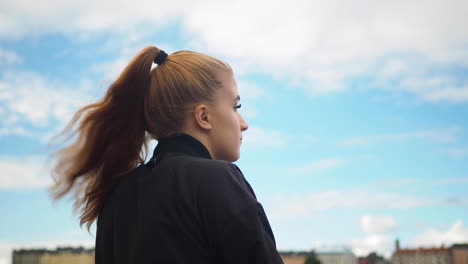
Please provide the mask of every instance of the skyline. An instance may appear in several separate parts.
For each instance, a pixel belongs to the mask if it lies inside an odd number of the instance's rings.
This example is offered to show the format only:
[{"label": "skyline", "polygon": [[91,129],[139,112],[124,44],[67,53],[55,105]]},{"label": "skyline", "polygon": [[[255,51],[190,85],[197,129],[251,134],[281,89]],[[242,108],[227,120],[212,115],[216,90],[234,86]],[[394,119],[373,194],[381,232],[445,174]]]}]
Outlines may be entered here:
[{"label": "skyline", "polygon": [[250,125],[244,133],[240,159],[236,163],[252,186],[270,221],[279,251],[348,246],[358,256],[374,251],[387,256],[392,252],[395,238],[400,238],[402,248],[468,242],[468,76],[468,36],[464,29],[468,24],[468,3],[464,1],[353,1],[298,1],[287,4],[283,1],[198,1],[196,5],[188,1],[140,1],[135,3],[100,1],[43,2],[40,6],[30,1],[7,1],[0,8],[0,171],[0,264],[8,263],[12,248],[65,245],[90,247],[94,245],[94,237],[80,228],[69,197],[53,204],[45,189],[52,181],[47,171],[47,145],[52,137],[62,129],[77,109],[99,99],[133,56],[146,45],[155,45],[169,53],[184,49],[202,52],[227,61],[233,68],[238,84],[242,104],[241,113]]}]

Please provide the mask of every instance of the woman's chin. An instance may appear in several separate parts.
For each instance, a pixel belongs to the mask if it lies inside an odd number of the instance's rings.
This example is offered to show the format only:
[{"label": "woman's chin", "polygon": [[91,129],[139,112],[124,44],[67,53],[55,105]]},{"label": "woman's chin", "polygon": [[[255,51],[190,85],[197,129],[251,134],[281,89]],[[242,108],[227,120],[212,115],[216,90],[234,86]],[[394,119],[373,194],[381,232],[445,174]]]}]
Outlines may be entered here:
[{"label": "woman's chin", "polygon": [[237,161],[240,157],[240,152],[236,152],[238,153],[233,153],[233,154],[228,156],[226,159],[226,161],[233,162]]}]

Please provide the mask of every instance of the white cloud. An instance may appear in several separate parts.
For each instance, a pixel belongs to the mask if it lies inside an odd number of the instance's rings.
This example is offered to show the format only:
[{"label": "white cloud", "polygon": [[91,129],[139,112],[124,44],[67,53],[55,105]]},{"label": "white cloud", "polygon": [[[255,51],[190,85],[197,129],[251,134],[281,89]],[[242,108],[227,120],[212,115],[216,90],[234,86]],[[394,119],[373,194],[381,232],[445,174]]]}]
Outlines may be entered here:
[{"label": "white cloud", "polygon": [[344,160],[341,158],[330,158],[328,159],[324,159],[316,161],[314,161],[308,164],[293,168],[290,169],[290,173],[293,174],[313,174],[326,170],[337,167],[344,163]]},{"label": "white cloud", "polygon": [[251,71],[271,74],[277,77],[300,81],[306,89],[313,94],[346,90],[346,79],[374,74],[376,87],[408,92],[428,101],[467,102],[468,96],[465,77],[441,73],[437,69],[447,69],[454,65],[466,68],[468,64],[468,35],[464,33],[464,25],[468,24],[468,3],[462,0],[406,1],[368,1],[364,0],[349,2],[337,0],[325,1],[300,0],[288,5],[283,1],[217,1],[209,0],[197,1],[196,5],[188,1],[171,1],[162,5],[154,1],[144,0],[137,3],[100,1],[96,3],[89,0],[83,1],[63,2],[50,0],[39,7],[29,0],[15,1],[9,0],[2,3],[0,34],[6,38],[59,32],[76,36],[112,31],[123,36],[129,32],[138,31],[147,36],[170,24],[176,24],[181,26],[189,47],[227,58],[240,68],[239,72]]},{"label": "white cloud", "polygon": [[9,129],[5,130],[3,134],[10,134],[16,131],[20,134],[25,134],[22,129],[13,129],[23,124],[28,124],[37,127],[46,127],[50,125],[51,121],[58,121],[60,125],[66,124],[71,118],[74,112],[80,107],[85,105],[89,97],[83,91],[83,87],[70,87],[59,82],[47,79],[33,72],[4,72],[0,82],[1,89],[0,90],[0,102],[4,108],[4,114],[11,118],[2,119],[1,124]]},{"label": "white cloud", "polygon": [[319,211],[331,209],[368,209],[376,208],[380,210],[385,209],[404,209],[425,207],[434,206],[444,206],[448,204],[454,204],[464,207],[468,206],[468,201],[463,198],[437,198],[429,196],[425,196],[405,195],[397,193],[385,192],[369,192],[368,190],[357,189],[353,190],[332,190],[320,192],[293,194],[278,194],[273,196],[266,200],[265,204],[268,205],[269,211],[273,218],[280,219],[292,219],[313,214]]},{"label": "white cloud", "polygon": [[454,59],[447,61],[430,61],[429,57],[420,55],[416,56],[407,54],[403,55],[396,55],[384,60],[384,62],[375,66],[375,79],[370,83],[370,87],[388,90],[398,95],[404,92],[414,94],[424,101],[433,102],[445,101],[456,103],[462,103],[468,101],[468,92],[467,79],[465,75],[454,73],[453,68],[467,69],[468,64],[468,51],[465,50],[461,60]]},{"label": "white cloud", "polygon": [[115,80],[124,69],[130,61],[131,60],[131,56],[120,56],[120,57],[112,61],[107,61],[94,64],[89,67],[89,71],[93,73],[104,74],[104,78],[111,83],[112,80]]},{"label": "white cloud", "polygon": [[383,233],[394,230],[394,229],[398,227],[396,221],[393,217],[379,216],[373,216],[365,215],[367,216],[362,216],[360,220],[360,226],[362,231],[367,234],[376,234]]},{"label": "white cloud", "polygon": [[[261,101],[272,101],[273,99],[271,95],[267,93],[267,90],[263,87],[261,87],[258,83],[251,81],[240,79],[238,79],[237,82],[240,97],[242,98],[240,102],[244,105],[240,111],[243,116],[249,118],[253,118],[257,117],[257,111],[256,104],[252,102],[263,100]],[[236,76],[238,75],[235,71]]]},{"label": "white cloud", "polygon": [[464,243],[468,242],[468,228],[463,226],[462,220],[458,219],[447,231],[442,230],[438,230],[435,228],[430,228],[421,234],[417,236],[413,239],[411,243],[413,247],[422,246],[428,246],[426,247],[436,246],[437,247],[442,245],[449,246],[454,243]]},{"label": "white cloud", "polygon": [[371,183],[371,185],[376,186],[398,187],[410,185],[414,185],[427,187],[432,186],[448,185],[452,185],[467,184],[468,182],[468,177],[467,176],[463,177],[454,177],[432,178],[411,178],[395,179],[391,179],[377,180]]},{"label": "white cloud", "polygon": [[53,183],[52,179],[48,174],[46,166],[43,158],[38,156],[34,156],[18,158],[0,156],[0,169],[2,172],[0,175],[0,189],[17,189],[40,188],[44,188],[51,185]]},{"label": "white cloud", "polygon": [[364,237],[356,239],[352,239],[349,243],[354,253],[359,256],[366,256],[372,252],[378,252],[379,254],[383,254],[386,258],[390,257],[393,250],[393,241],[388,235],[378,234],[369,234]]},{"label": "white cloud", "polygon": [[256,127],[250,127],[247,131],[243,132],[243,146],[248,147],[272,147],[276,148],[285,145],[288,140],[288,136],[278,131],[273,131],[260,128]]},{"label": "white cloud", "polygon": [[419,139],[423,139],[428,141],[432,143],[450,143],[456,141],[457,137],[458,128],[449,129],[444,131],[440,130],[433,130],[421,131],[406,133],[394,134],[390,134],[384,135],[382,139],[394,140],[396,141],[400,140],[402,141],[406,140]]},{"label": "white cloud", "polygon": [[240,97],[241,95],[241,99],[258,99],[262,97],[264,97],[261,99],[268,97],[264,89],[257,84],[253,82],[244,80],[239,80],[237,81]]},{"label": "white cloud", "polygon": [[354,137],[338,141],[337,144],[338,146],[345,147],[357,147],[371,144],[376,138],[375,136],[360,136],[358,137]]},{"label": "white cloud", "polygon": [[[370,231],[368,227],[362,227],[368,225],[368,217],[365,216],[361,218],[361,228],[366,234],[363,238],[353,239],[350,242],[354,252],[359,255],[366,255],[374,251],[385,254],[384,256],[389,257],[394,249],[394,241],[392,236],[384,233],[391,230],[392,230],[398,226],[395,220],[390,217],[384,217],[374,221],[378,218],[371,217],[375,219],[370,221],[379,222],[378,224],[371,224]],[[455,243],[464,243],[468,242],[468,228],[464,227],[462,222],[459,218],[448,230],[439,230],[435,228],[431,228],[416,236],[410,241],[410,248],[429,247],[439,247],[442,245],[449,246]]]},{"label": "white cloud", "polygon": [[[390,77],[402,72],[403,77],[412,76],[411,72],[414,68],[405,67],[413,61],[408,59],[403,54],[397,63],[393,58],[396,53],[415,55],[427,58],[427,62],[418,66],[423,75],[418,79],[421,88],[427,88],[415,94],[431,100],[468,100],[463,97],[437,95],[436,87],[445,92],[444,82],[428,88],[424,79],[430,74],[435,75],[431,65],[444,65],[448,63],[459,63],[466,66],[467,60],[466,49],[462,48],[468,41],[467,37],[460,37],[453,26],[467,19],[460,10],[466,9],[467,5],[461,1],[452,1],[448,4],[441,1],[434,1],[429,5],[423,1],[414,1],[410,4],[402,1],[384,2],[380,1],[374,2],[363,1],[350,4],[342,1],[299,1],[292,5],[283,5],[279,2],[272,3],[264,1],[247,2],[239,1],[232,4],[202,4],[189,15],[186,24],[190,32],[196,32],[201,35],[195,47],[223,54],[230,52],[231,57],[238,59],[254,71],[259,70],[271,72],[278,76],[298,77],[303,80],[311,93],[333,92],[345,89],[344,82],[347,78],[375,71],[376,64],[383,59],[390,61],[376,70],[383,69],[380,79],[385,83],[391,81]],[[411,92],[414,86],[395,85],[399,88]],[[219,21],[236,21],[236,23],[212,23],[213,19]],[[435,23],[439,18],[444,19],[444,23]],[[457,93],[466,89],[455,87]],[[258,8],[263,10],[262,14],[257,13]],[[442,40],[442,35],[448,38]]]},{"label": "white cloud", "polygon": [[398,226],[397,222],[393,217],[383,216],[375,216],[365,215],[360,218],[360,229],[364,232],[365,236],[361,238],[358,238],[350,240],[349,243],[353,249],[353,252],[359,256],[365,256],[372,252],[377,252],[383,255],[388,258],[391,254],[393,250],[393,241],[391,235],[385,234],[395,230]]},{"label": "white cloud", "polygon": [[249,123],[248,119],[249,119],[257,117],[258,114],[256,108],[253,106],[249,105],[247,109],[245,109],[247,107],[243,106],[242,108],[243,108],[241,111],[240,109],[241,115],[247,120],[245,121]]},{"label": "white cloud", "polygon": [[2,136],[15,135],[19,135],[29,137],[34,137],[34,133],[31,131],[24,129],[26,128],[20,127],[9,127],[7,128],[0,128],[0,137]]},{"label": "white cloud", "polygon": [[[142,49],[148,46],[155,45],[154,43],[149,43],[146,36],[139,32],[133,32],[133,31],[120,38],[123,39],[116,44],[114,39],[102,45],[105,47],[102,52],[107,52],[110,50],[117,50],[118,54],[116,58],[108,61],[100,61],[89,66],[88,72],[92,74],[97,74],[101,79],[104,75],[105,80],[111,82],[119,76],[134,56]],[[165,50],[169,54],[173,52],[174,48],[170,45],[166,43],[157,43],[158,48]]]},{"label": "white cloud", "polygon": [[388,59],[377,73],[378,77],[387,79],[388,78],[393,78],[401,76],[403,73],[407,71],[409,67],[407,61],[401,58],[391,58],[389,59]]},{"label": "white cloud", "polygon": [[453,127],[448,129],[442,130],[425,130],[412,132],[402,133],[397,133],[380,135],[372,136],[363,136],[353,137],[346,139],[337,141],[337,145],[343,147],[356,147],[380,143],[383,142],[402,142],[412,140],[424,140],[431,143],[451,143],[457,141],[460,129],[457,127]]},{"label": "white cloud", "polygon": [[451,156],[455,158],[464,158],[462,157],[468,156],[468,147],[464,147],[460,148],[454,148],[446,150],[447,153]]},{"label": "white cloud", "polygon": [[23,61],[21,57],[14,52],[12,51],[6,50],[0,47],[0,65],[6,65],[20,63]]},{"label": "white cloud", "polygon": [[[442,85],[438,86],[433,90],[427,93],[423,93],[423,98],[428,100],[431,101],[449,101],[453,102],[460,103],[468,101],[468,86],[461,86],[463,87],[448,85]],[[424,86],[424,82],[421,82],[420,85]]]},{"label": "white cloud", "polygon": [[16,38],[31,34],[43,34],[60,32],[69,34],[98,32],[104,30],[124,31],[137,26],[141,27],[141,23],[147,22],[146,26],[152,27],[166,24],[172,15],[177,14],[175,11],[183,8],[181,1],[173,1],[166,5],[160,5],[156,2],[152,1],[141,1],[137,4],[123,1],[116,2],[106,1],[95,2],[90,0],[62,2],[63,1],[50,0],[42,5],[34,5],[34,1],[26,0],[15,1],[7,0],[2,2],[2,8],[0,15],[3,23],[0,24],[0,34],[5,37]]}]

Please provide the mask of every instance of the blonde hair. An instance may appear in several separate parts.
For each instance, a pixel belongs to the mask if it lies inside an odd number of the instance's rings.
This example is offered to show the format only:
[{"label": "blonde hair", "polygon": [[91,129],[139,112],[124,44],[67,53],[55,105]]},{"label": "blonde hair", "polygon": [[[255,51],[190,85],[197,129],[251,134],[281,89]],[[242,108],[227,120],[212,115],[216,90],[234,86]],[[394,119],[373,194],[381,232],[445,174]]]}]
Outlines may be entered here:
[{"label": "blonde hair", "polygon": [[54,199],[59,199],[73,190],[75,195],[74,208],[80,211],[80,225],[86,224],[88,230],[97,217],[107,195],[121,176],[145,161],[147,143],[150,138],[159,139],[181,131],[186,112],[196,103],[204,101],[213,102],[216,89],[220,88],[220,82],[215,78],[220,71],[233,72],[227,63],[204,54],[190,51],[179,51],[168,56],[164,62],[151,70],[153,60],[161,51],[156,47],[147,47],[138,53],[127,66],[115,82],[111,84],[103,98],[97,102],[86,106],[77,111],[68,125],[60,135],[75,135],[76,141],[52,154],[55,163],[52,172],[55,183],[50,189]]}]

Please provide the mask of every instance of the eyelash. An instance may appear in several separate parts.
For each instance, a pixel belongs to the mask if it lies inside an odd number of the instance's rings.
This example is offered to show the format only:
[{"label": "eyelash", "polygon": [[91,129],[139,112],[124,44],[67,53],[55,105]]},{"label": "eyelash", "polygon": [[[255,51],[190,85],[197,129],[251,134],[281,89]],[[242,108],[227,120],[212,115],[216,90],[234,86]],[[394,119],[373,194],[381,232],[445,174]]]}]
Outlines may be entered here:
[{"label": "eyelash", "polygon": [[240,108],[241,108],[241,104],[237,105],[235,107],[236,110]]}]

